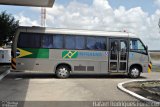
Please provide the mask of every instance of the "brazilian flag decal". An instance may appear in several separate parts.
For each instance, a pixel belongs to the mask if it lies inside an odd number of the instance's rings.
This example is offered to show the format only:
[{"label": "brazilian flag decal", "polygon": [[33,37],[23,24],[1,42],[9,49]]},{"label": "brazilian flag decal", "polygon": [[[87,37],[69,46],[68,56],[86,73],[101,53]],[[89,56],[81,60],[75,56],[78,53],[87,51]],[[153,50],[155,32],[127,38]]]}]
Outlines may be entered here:
[{"label": "brazilian flag decal", "polygon": [[22,49],[18,48],[17,49],[17,53],[16,51],[17,57],[18,58],[49,58],[49,49],[42,49],[28,48],[20,48]]},{"label": "brazilian flag decal", "polygon": [[78,52],[76,51],[63,51],[62,54],[62,58],[66,59],[77,58],[78,54]]}]

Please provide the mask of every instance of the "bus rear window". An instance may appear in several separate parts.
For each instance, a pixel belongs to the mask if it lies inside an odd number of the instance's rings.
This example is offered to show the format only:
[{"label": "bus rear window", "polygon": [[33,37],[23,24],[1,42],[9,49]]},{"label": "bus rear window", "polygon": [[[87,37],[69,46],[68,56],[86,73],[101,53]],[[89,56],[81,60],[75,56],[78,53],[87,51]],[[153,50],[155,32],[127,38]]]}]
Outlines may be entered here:
[{"label": "bus rear window", "polygon": [[32,33],[20,33],[18,41],[17,47],[22,48],[40,48],[41,44],[41,36],[40,35],[42,34]]}]

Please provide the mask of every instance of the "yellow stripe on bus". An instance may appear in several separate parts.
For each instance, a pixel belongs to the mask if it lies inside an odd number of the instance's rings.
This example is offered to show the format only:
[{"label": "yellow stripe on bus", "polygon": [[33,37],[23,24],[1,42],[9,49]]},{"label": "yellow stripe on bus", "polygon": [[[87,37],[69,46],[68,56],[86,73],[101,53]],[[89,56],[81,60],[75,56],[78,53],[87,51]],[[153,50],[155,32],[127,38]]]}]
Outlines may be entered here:
[{"label": "yellow stripe on bus", "polygon": [[148,73],[152,72],[151,71],[151,70],[148,66]]},{"label": "yellow stripe on bus", "polygon": [[148,67],[148,73],[150,73],[152,68],[152,64],[149,64]]}]

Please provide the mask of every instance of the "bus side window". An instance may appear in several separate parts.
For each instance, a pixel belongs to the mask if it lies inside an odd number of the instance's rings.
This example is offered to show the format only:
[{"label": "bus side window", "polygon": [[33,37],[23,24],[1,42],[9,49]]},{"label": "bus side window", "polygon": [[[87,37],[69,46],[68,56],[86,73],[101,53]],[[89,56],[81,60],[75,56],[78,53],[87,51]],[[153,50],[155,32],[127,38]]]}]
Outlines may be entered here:
[{"label": "bus side window", "polygon": [[137,50],[138,48],[138,44],[137,40],[131,40],[130,43],[130,49]]},{"label": "bus side window", "polygon": [[96,49],[95,44],[96,42],[95,37],[87,37],[87,46],[86,44],[87,48],[87,49],[91,50],[95,50]]},{"label": "bus side window", "polygon": [[63,47],[63,35],[57,34],[56,33],[53,37],[53,48],[58,49],[62,49]]},{"label": "bus side window", "polygon": [[87,37],[87,49],[92,50],[106,50],[106,38],[104,37]]},{"label": "bus side window", "polygon": [[52,48],[59,49],[63,48],[63,36],[62,35],[58,35],[54,34],[55,35],[47,34],[43,36],[42,39],[42,48]]},{"label": "bus side window", "polygon": [[42,48],[52,48],[53,46],[53,37],[50,35],[46,35],[42,37]]},{"label": "bus side window", "polygon": [[83,36],[76,36],[76,49],[85,49],[85,37]]},{"label": "bus side window", "polygon": [[130,42],[130,50],[135,52],[146,53],[145,47],[144,46],[140,40],[138,39],[131,39]]},{"label": "bus side window", "polygon": [[97,37],[96,42],[95,46],[96,44],[96,49],[101,50],[106,50],[106,38],[102,37]]},{"label": "bus side window", "polygon": [[35,33],[25,33],[21,32],[18,39],[18,45],[17,43],[18,48],[40,48],[41,44],[41,34]]},{"label": "bus side window", "polygon": [[66,35],[68,36],[65,36],[65,49],[75,49],[75,43],[76,45],[75,41],[76,42],[75,40],[75,36],[70,35]]}]

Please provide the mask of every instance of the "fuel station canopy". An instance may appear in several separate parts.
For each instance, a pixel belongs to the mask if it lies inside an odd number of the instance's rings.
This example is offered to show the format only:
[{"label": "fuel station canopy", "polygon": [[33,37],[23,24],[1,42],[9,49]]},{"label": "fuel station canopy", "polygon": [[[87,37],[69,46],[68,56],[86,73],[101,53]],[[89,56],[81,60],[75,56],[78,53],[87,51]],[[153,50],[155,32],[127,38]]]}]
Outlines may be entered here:
[{"label": "fuel station canopy", "polygon": [[55,0],[0,0],[0,4],[9,5],[13,5],[26,6],[30,6],[43,7],[52,7],[54,3]]}]

